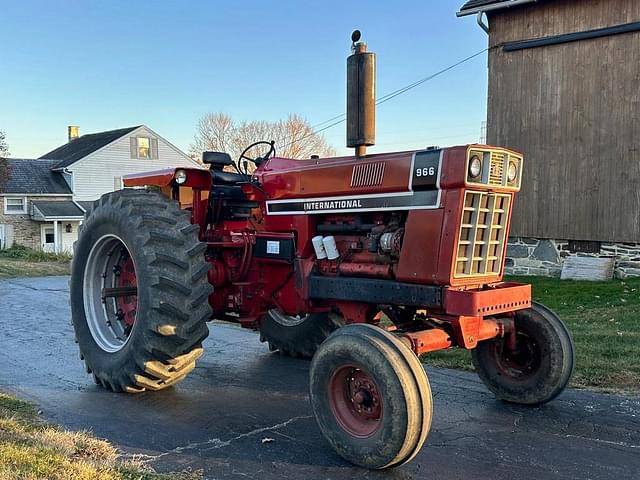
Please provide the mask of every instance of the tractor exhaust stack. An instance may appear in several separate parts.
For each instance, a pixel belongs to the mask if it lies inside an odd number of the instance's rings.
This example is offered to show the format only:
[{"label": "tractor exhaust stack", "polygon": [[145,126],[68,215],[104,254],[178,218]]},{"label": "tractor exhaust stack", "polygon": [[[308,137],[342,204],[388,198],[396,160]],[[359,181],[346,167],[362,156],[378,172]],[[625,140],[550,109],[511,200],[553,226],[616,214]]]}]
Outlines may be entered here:
[{"label": "tractor exhaust stack", "polygon": [[367,51],[367,44],[359,41],[361,36],[360,31],[356,30],[352,34],[352,53],[347,59],[347,147],[356,149],[356,157],[362,157],[366,155],[366,147],[375,145],[375,128],[376,76],[375,72],[376,66],[376,58],[375,53]]}]

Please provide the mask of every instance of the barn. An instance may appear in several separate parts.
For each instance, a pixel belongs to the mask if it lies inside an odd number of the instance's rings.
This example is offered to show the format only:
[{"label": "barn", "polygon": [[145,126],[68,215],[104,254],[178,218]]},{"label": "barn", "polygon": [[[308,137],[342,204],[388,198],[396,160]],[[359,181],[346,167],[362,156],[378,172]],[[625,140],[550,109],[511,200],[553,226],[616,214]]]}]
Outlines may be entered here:
[{"label": "barn", "polygon": [[525,154],[523,188],[515,207],[507,263],[509,273],[559,275],[568,257],[597,257],[610,264],[619,278],[640,275],[640,0],[470,0],[461,7],[458,16],[475,15],[479,24],[488,34],[488,76],[487,143],[507,146]]}]

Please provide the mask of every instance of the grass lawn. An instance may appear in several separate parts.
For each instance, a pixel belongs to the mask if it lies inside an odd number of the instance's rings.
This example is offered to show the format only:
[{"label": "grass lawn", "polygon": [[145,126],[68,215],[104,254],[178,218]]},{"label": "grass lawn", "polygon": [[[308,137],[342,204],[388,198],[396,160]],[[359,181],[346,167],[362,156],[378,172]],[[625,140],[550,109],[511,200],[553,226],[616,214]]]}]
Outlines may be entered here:
[{"label": "grass lawn", "polygon": [[139,462],[122,459],[116,449],[106,441],[98,439],[85,432],[69,432],[43,422],[32,405],[0,392],[0,478],[4,480],[34,480],[38,479],[59,480],[190,480],[202,478],[200,474],[186,473],[157,474]]},{"label": "grass lawn", "polygon": [[[640,392],[640,279],[616,280],[605,282],[572,281],[540,277],[511,277],[510,280],[533,284],[533,298],[554,310],[567,324],[573,336],[576,349],[576,367],[571,386],[632,393]],[[453,349],[445,351],[430,353],[423,356],[422,360],[428,365],[472,370],[470,352],[462,349]]]},{"label": "grass lawn", "polygon": [[29,249],[19,245],[15,245],[8,250],[0,250],[0,278],[24,277],[66,275],[70,274],[70,257],[66,255],[58,255]]}]

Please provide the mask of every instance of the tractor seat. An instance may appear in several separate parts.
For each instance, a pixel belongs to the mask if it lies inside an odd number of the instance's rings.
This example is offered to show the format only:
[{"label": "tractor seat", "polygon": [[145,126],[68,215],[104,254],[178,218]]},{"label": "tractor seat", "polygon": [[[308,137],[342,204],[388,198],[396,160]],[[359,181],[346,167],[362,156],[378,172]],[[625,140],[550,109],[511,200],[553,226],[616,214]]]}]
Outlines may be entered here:
[{"label": "tractor seat", "polygon": [[234,185],[246,181],[246,178],[242,175],[232,172],[227,172],[223,170],[226,167],[233,165],[233,161],[228,153],[207,151],[203,153],[202,159],[204,164],[210,165],[210,170],[212,177],[212,183],[215,184]]},{"label": "tractor seat", "polygon": [[244,176],[237,173],[232,172],[228,172],[220,170],[211,170],[212,182],[214,185],[219,184],[231,185],[235,185],[242,182],[246,182],[247,180]]},{"label": "tractor seat", "polygon": [[202,160],[204,164],[210,165],[210,170],[215,170],[222,171],[225,166],[231,166],[233,162],[229,154],[224,152],[219,152],[207,151],[202,153]]}]

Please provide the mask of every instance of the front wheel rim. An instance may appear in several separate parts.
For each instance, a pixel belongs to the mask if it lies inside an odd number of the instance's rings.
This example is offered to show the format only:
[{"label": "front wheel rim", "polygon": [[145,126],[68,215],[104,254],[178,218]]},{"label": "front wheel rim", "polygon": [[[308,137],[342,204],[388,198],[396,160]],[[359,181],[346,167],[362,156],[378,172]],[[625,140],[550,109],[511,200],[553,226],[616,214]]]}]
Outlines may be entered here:
[{"label": "front wheel rim", "polygon": [[88,256],[83,278],[84,310],[88,327],[95,342],[105,352],[114,353],[120,350],[127,344],[131,337],[136,323],[138,307],[138,285],[135,265],[128,249],[121,238],[113,234],[109,234],[102,237],[94,244]]},{"label": "front wheel rim", "polygon": [[507,346],[505,341],[497,342],[494,346],[494,360],[497,368],[501,375],[518,380],[525,380],[537,374],[542,363],[542,354],[541,347],[535,339],[523,332],[516,332],[516,349],[512,351]]},{"label": "front wheel rim", "polygon": [[329,402],[333,415],[340,426],[353,437],[362,438],[371,437],[381,427],[383,414],[383,404],[381,392],[374,379],[368,372],[354,365],[344,365],[334,371],[329,382]]}]

